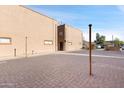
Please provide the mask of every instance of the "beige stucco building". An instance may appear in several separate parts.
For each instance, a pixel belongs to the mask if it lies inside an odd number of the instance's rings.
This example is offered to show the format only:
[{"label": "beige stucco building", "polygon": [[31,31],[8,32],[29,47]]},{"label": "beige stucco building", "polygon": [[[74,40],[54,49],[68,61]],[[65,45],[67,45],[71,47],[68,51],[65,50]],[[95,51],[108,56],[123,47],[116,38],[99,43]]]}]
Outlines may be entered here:
[{"label": "beige stucco building", "polygon": [[81,49],[83,44],[82,45],[83,41],[82,38],[83,40],[83,35],[81,31],[78,29],[72,27],[68,25],[64,25],[66,24],[62,25],[59,25],[58,28],[58,50],[70,51],[77,50]]},{"label": "beige stucco building", "polygon": [[[53,52],[61,50],[65,51],[72,50],[77,50],[81,48],[82,48],[82,32],[79,30],[67,25],[63,25],[64,32],[63,44],[59,41],[62,33],[59,33],[59,29],[62,25],[61,25],[55,20],[54,19],[39,13],[32,10],[24,7],[25,6],[0,6],[0,58],[5,57],[16,57],[27,56],[41,53],[48,52]],[[60,49],[60,46],[63,47],[63,49]]]}]

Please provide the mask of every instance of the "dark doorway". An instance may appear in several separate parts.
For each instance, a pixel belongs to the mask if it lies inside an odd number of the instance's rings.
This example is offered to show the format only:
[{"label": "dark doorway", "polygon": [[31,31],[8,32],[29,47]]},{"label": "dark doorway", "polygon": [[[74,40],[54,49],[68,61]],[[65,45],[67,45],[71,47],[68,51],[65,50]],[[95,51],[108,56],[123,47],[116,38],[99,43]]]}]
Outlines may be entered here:
[{"label": "dark doorway", "polygon": [[60,42],[60,51],[61,51],[65,50],[63,48],[63,42]]},{"label": "dark doorway", "polygon": [[62,25],[58,26],[58,32],[57,30],[58,34],[58,51],[64,51],[65,46],[64,48],[65,42],[65,25]]}]

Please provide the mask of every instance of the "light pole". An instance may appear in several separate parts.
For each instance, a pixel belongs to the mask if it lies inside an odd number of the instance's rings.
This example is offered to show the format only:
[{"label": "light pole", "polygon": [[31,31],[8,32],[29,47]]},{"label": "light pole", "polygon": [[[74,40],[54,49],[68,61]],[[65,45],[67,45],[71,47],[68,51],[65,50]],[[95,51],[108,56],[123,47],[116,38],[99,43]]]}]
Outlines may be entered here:
[{"label": "light pole", "polygon": [[89,65],[90,63],[89,68],[89,75],[92,76],[92,56],[91,51],[92,53],[91,49],[92,50],[91,37],[91,30],[92,24],[89,24]]},{"label": "light pole", "polygon": [[25,38],[25,56],[27,59],[27,35]]},{"label": "light pole", "polygon": [[114,38],[113,40],[114,36],[112,34],[112,44],[114,47]]}]

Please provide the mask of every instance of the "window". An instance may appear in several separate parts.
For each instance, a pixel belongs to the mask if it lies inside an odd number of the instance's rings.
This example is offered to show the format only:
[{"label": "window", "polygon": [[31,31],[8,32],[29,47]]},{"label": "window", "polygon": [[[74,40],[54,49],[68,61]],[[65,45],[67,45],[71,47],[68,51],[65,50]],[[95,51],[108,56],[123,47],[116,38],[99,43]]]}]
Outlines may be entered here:
[{"label": "window", "polygon": [[11,40],[12,42],[11,38],[7,37],[0,37],[0,44],[11,44]]},{"label": "window", "polygon": [[68,42],[68,45],[72,45],[72,42]]},{"label": "window", "polygon": [[44,40],[44,44],[47,45],[52,45],[53,43],[53,41],[51,40]]}]

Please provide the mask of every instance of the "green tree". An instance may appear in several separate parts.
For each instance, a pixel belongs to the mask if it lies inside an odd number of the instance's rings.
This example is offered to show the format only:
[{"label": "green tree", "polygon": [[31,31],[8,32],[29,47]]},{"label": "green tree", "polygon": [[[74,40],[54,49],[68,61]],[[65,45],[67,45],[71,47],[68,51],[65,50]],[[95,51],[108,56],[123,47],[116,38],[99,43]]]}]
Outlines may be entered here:
[{"label": "green tree", "polygon": [[115,38],[114,42],[114,46],[117,47],[121,46],[120,45],[120,41],[119,38]]},{"label": "green tree", "polygon": [[124,45],[124,41],[120,41],[120,44],[121,46]]},{"label": "green tree", "polygon": [[105,42],[105,36],[102,35],[100,38],[100,45],[103,46]]},{"label": "green tree", "polygon": [[99,43],[100,38],[100,34],[98,33],[96,33],[96,43]]},{"label": "green tree", "polygon": [[99,45],[103,46],[105,42],[105,36],[101,35],[101,37],[99,33],[96,33],[96,40],[94,42],[97,44],[95,45]]}]

